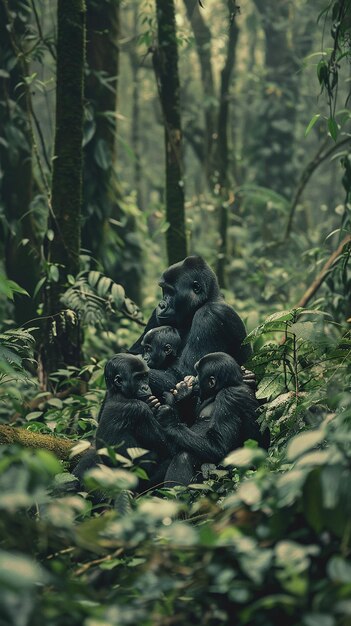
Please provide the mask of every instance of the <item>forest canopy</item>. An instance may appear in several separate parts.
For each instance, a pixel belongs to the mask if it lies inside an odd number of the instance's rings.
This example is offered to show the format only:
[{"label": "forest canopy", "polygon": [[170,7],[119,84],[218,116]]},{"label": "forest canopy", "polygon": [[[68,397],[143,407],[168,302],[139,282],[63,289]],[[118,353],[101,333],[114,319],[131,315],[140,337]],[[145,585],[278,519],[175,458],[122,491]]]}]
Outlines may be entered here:
[{"label": "forest canopy", "polygon": [[[351,0],[232,0],[0,0],[0,511],[0,626],[79,626],[229,624],[257,626],[351,626],[351,334],[351,143],[350,124]],[[156,333],[143,333],[168,324],[162,365],[150,361]],[[186,469],[188,460],[197,469],[196,480],[165,482],[164,477]],[[210,371],[206,398],[204,370],[216,361],[220,366]],[[203,414],[212,427],[195,432]],[[236,435],[236,426],[250,432],[253,436]],[[165,475],[157,471],[172,457]]]}]

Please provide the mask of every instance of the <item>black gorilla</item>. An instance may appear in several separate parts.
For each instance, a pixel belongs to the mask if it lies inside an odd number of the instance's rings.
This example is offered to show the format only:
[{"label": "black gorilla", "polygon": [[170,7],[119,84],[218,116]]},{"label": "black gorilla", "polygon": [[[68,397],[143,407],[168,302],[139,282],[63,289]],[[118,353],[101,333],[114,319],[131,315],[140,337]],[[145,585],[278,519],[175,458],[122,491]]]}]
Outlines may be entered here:
[{"label": "black gorilla", "polygon": [[189,484],[203,462],[217,464],[232,450],[243,445],[245,440],[252,439],[257,440],[260,446],[265,445],[256,420],[256,412],[259,405],[252,393],[244,382],[240,366],[229,354],[218,352],[204,356],[195,366],[200,396],[198,403],[195,422],[191,428],[180,422],[176,402],[187,398],[193,392],[190,381],[178,384],[175,395],[165,394],[168,405],[163,405],[156,410],[157,418],[165,429],[168,441],[176,447],[177,451],[170,464],[165,479],[166,484]]},{"label": "black gorilla", "polygon": [[163,274],[159,283],[163,291],[163,298],[149,320],[144,333],[132,347],[129,352],[138,354],[142,352],[142,341],[145,334],[152,328],[165,324],[170,325],[178,329],[182,342],[179,367],[184,376],[194,373],[195,363],[202,357],[211,352],[222,351],[232,355],[241,366],[251,355],[251,349],[249,345],[241,346],[246,336],[246,331],[242,320],[232,307],[226,304],[220,292],[216,276],[209,266],[200,256],[190,256],[183,261],[170,266]]},{"label": "black gorilla", "polygon": [[165,470],[161,461],[171,456],[164,432],[158,423],[151,409],[146,402],[151,394],[148,376],[149,368],[141,358],[128,354],[118,354],[106,363],[105,370],[105,378],[107,390],[98,418],[98,426],[95,439],[95,448],[87,452],[78,464],[73,473],[81,480],[85,471],[98,463],[104,462],[97,452],[100,448],[108,446],[118,446],[118,452],[125,456],[127,448],[136,447],[144,448],[151,451],[142,457],[142,464],[153,484],[162,480]]},{"label": "black gorilla", "polygon": [[179,367],[179,362],[178,355],[180,351],[181,339],[177,329],[170,326],[161,326],[150,330],[145,334],[141,342],[143,358],[149,367],[149,383],[153,394],[158,397],[161,397],[163,392],[174,388],[176,384],[183,379],[183,375]]}]

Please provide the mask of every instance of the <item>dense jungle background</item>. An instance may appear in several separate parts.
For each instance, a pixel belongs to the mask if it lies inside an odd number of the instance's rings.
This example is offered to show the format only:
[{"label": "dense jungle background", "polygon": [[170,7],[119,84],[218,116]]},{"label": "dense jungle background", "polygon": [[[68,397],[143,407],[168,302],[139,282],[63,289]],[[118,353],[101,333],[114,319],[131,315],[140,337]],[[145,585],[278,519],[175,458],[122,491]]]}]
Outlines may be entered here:
[{"label": "dense jungle background", "polygon": [[[79,626],[227,624],[258,626],[351,626],[351,417],[350,370],[351,275],[350,271],[351,161],[350,120],[351,0],[242,0],[161,0],[0,0],[0,309],[0,626]],[[255,354],[246,366],[255,372],[262,407],[259,422],[272,430],[268,454],[251,442],[230,454],[202,484],[135,494],[138,478],[143,478],[142,451],[132,448],[127,459],[108,451],[112,467],[97,467],[87,475],[85,492],[75,493],[70,471],[93,435],[105,391],[103,369],[108,357],[127,349],[140,334],[159,298],[158,279],[165,268],[189,254],[201,254],[217,273],[222,292],[245,321]],[[103,489],[106,501],[97,505],[91,493]]]}]

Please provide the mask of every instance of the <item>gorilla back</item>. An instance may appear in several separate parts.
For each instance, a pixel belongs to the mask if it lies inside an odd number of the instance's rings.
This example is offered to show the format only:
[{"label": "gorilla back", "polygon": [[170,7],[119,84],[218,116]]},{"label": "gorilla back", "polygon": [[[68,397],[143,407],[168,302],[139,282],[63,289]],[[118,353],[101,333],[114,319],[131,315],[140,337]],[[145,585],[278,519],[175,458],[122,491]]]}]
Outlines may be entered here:
[{"label": "gorilla back", "polygon": [[[221,295],[216,275],[202,257],[196,256],[191,256],[171,266],[163,273],[160,283],[163,293],[162,299],[148,322],[145,332],[152,328],[162,325],[171,325],[178,329],[182,342],[182,347],[179,362],[179,368],[184,375],[193,374],[195,363],[206,354],[219,351],[229,353],[241,366],[251,356],[251,349],[249,345],[241,345],[246,336],[244,323],[234,309],[226,303]],[[131,349],[132,353],[141,353],[141,336]]]}]

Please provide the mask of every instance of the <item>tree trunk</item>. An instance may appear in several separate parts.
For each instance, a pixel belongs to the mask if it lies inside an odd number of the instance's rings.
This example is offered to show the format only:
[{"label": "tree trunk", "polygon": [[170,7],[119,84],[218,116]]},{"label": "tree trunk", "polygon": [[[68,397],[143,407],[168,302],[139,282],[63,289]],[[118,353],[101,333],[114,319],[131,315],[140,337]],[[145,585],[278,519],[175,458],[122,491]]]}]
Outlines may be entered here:
[{"label": "tree trunk", "polygon": [[181,140],[180,91],[178,68],[178,54],[176,36],[175,11],[173,0],[156,0],[158,47],[154,54],[154,66],[159,89],[161,105],[164,119],[165,135],[166,189],[166,216],[169,226],[166,236],[167,251],[169,264],[172,264],[184,258],[187,254],[184,201],[184,188],[182,166]]},{"label": "tree trunk", "polygon": [[[294,33],[291,11],[293,6],[291,0],[282,0],[278,3],[274,0],[253,0],[260,13],[265,37],[265,54],[266,76],[263,85],[260,110],[251,124],[252,131],[251,136],[256,139],[249,147],[252,162],[256,170],[255,182],[259,185],[271,188],[287,198],[291,198],[295,185],[298,171],[297,162],[293,162],[296,117],[298,109],[297,105],[299,97],[299,58],[307,54],[312,44],[311,19],[315,20],[314,13],[303,20],[304,32]],[[300,20],[297,25],[301,27]]]},{"label": "tree trunk", "polygon": [[[29,73],[29,68],[24,55],[18,56],[22,50],[13,50],[13,40],[20,40],[23,48],[23,38],[26,25],[17,14],[12,25],[9,21],[9,17],[6,13],[4,4],[0,2],[0,67],[9,75],[0,77],[0,99],[3,104],[0,110],[0,123],[3,139],[8,141],[8,147],[0,143],[0,155],[2,174],[0,188],[1,198],[9,227],[5,245],[5,264],[7,276],[21,285],[32,295],[40,276],[39,255],[40,241],[33,214],[30,210],[30,204],[33,196],[32,163],[32,149],[33,145],[30,122],[31,111],[24,80]],[[34,299],[21,296],[15,296],[14,307],[15,321],[19,325],[37,316]],[[10,6],[14,10],[19,10],[21,3],[16,1]],[[23,85],[19,86],[20,81]]]},{"label": "tree trunk", "polygon": [[205,126],[204,142],[205,164],[206,177],[209,182],[210,186],[213,181],[213,169],[215,165],[213,150],[216,128],[216,113],[217,107],[211,55],[211,32],[206,23],[202,15],[202,9],[199,7],[198,0],[184,0],[188,19],[192,27],[200,66],[201,78],[203,90]]},{"label": "tree trunk", "polygon": [[[117,282],[122,283],[128,296],[139,304],[141,300],[142,262],[142,249],[137,233],[135,216],[126,215],[121,206],[121,191],[117,173],[117,155],[116,146],[117,124],[115,113],[117,106],[119,68],[120,0],[87,0],[87,47],[88,75],[86,83],[85,93],[92,118],[87,125],[87,132],[89,136],[89,125],[93,132],[85,147],[85,167],[83,212],[85,219],[82,235],[82,245],[103,263],[105,271]],[[111,229],[109,222],[111,218],[119,222],[120,226],[115,225],[120,243],[116,242],[114,252],[111,256],[111,244],[106,244],[104,223]]]},{"label": "tree trunk", "polygon": [[226,61],[221,73],[220,104],[218,118],[217,145],[217,163],[218,177],[217,181],[219,197],[220,201],[218,209],[219,215],[219,233],[220,239],[217,269],[217,274],[220,287],[224,288],[226,286],[225,275],[225,270],[227,263],[227,239],[228,217],[228,200],[229,198],[228,189],[230,182],[229,165],[228,131],[229,97],[230,87],[233,70],[235,66],[236,47],[238,39],[239,31],[233,11],[233,5],[232,0],[228,0],[228,9],[230,22]]},{"label": "tree trunk", "polygon": [[85,11],[84,0],[58,0],[57,14],[58,18],[56,117],[52,188],[52,207],[49,215],[47,245],[48,279],[45,290],[44,309],[44,319],[46,319],[46,331],[41,350],[41,381],[47,389],[49,375],[63,365],[80,365],[80,331],[77,317],[70,311],[64,311],[60,298],[67,285],[67,275],[76,275],[79,270],[80,236],[80,227],[82,196],[82,167],[83,157],[82,150],[83,128],[83,78],[85,54]]},{"label": "tree trunk", "polygon": [[82,246],[87,249],[102,262],[107,270],[106,247],[104,243],[104,222],[114,216],[117,192],[117,185],[113,185],[113,168],[115,156],[116,119],[114,115],[116,108],[119,61],[119,51],[117,43],[119,31],[119,2],[108,0],[87,0],[87,60],[88,70],[85,85],[85,95],[89,118],[85,123],[83,206]]}]

